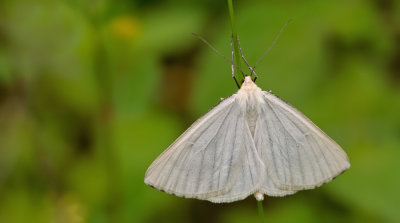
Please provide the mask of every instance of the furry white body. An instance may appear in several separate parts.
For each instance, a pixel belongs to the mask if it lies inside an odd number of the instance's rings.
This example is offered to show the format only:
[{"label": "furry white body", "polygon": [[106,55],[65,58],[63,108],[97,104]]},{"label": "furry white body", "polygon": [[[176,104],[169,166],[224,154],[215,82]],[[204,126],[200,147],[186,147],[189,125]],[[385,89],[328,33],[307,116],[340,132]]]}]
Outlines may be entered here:
[{"label": "furry white body", "polygon": [[346,153],[339,146],[308,119],[298,111],[271,93],[262,90],[247,76],[238,92],[224,100],[197,121],[187,130],[165,151],[156,159],[146,172],[145,183],[158,189],[179,196],[202,199],[217,203],[234,201],[243,199],[254,193],[258,200],[262,200],[264,194],[271,196],[284,196],[303,189],[311,189],[329,181],[350,167]]}]

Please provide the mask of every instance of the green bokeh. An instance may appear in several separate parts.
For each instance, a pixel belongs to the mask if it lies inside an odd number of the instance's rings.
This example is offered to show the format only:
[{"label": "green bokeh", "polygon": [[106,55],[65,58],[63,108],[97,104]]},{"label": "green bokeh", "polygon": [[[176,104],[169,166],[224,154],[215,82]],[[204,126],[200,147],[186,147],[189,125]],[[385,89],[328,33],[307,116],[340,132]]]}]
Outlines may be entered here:
[{"label": "green bokeh", "polygon": [[[203,201],[175,197],[146,186],[143,181],[146,169],[157,156],[195,120],[220,100],[238,90],[231,77],[231,65],[190,34],[197,33],[203,36],[225,55],[230,56],[230,26],[226,1],[126,1],[94,0],[75,1],[65,0],[52,1],[4,0],[0,6],[0,223],[30,222],[258,222],[257,205],[253,197],[235,203],[218,205]],[[273,40],[285,22],[293,17],[277,43],[257,67],[258,85],[265,90],[271,90],[299,109],[342,146],[349,155],[352,167],[347,172],[320,188],[281,198],[266,198],[264,205],[266,222],[400,222],[399,206],[400,202],[400,63],[400,2],[395,0],[379,1],[356,0],[352,1],[252,1],[235,1],[236,24],[242,47],[249,62],[254,64]]]}]

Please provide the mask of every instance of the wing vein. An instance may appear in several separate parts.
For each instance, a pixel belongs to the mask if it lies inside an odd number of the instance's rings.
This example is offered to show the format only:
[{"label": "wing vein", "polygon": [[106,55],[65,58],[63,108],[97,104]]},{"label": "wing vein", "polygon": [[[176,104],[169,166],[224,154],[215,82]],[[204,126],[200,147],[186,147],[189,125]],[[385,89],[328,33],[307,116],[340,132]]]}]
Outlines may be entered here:
[{"label": "wing vein", "polygon": [[[301,145],[303,145],[303,143],[299,143],[297,139],[293,136],[291,132],[287,129],[286,128],[281,119],[277,114],[276,110],[273,107],[268,100],[265,100],[268,104],[272,111],[275,116],[280,123],[284,131],[285,130],[287,132],[290,137],[292,137],[295,142]],[[305,179],[303,167],[303,162],[301,158],[299,150],[297,144],[296,146],[297,160],[298,160],[300,171],[299,173],[302,180],[303,183]],[[293,178],[292,174],[290,174],[290,177]],[[285,143],[286,144],[287,144],[286,140]],[[290,167],[290,163],[288,163],[289,165]]]},{"label": "wing vein", "polygon": [[[205,147],[201,149],[203,152],[202,158],[200,166],[198,175],[198,179],[197,182],[200,182],[201,175],[203,168],[204,155],[211,142],[213,141],[218,134],[221,129],[222,126],[224,125],[225,121],[229,115],[230,112],[232,108],[232,104],[229,108],[228,112],[227,112],[225,117],[223,119],[221,123],[218,127],[218,129],[215,134],[212,138],[206,145]],[[196,190],[197,191],[200,185],[200,183],[197,183]],[[215,148],[215,152],[217,149],[218,148]],[[196,153],[198,153],[197,151]]]}]

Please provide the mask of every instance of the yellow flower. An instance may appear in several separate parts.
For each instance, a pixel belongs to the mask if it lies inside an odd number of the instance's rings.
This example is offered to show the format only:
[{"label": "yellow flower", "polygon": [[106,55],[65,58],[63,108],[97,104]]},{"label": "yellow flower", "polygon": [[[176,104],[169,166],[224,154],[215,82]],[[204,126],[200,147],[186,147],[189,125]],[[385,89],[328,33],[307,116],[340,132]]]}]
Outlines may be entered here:
[{"label": "yellow flower", "polygon": [[124,15],[116,18],[112,21],[111,26],[112,31],[115,36],[122,39],[127,40],[137,39],[141,32],[141,28],[138,20],[133,17],[129,15]]}]

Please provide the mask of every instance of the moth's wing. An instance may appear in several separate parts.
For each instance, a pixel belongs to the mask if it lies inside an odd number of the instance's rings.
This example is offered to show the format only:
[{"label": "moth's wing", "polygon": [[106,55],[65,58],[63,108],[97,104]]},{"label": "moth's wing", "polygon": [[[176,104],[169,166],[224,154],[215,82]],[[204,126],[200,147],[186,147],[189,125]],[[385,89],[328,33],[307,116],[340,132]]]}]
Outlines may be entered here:
[{"label": "moth's wing", "polygon": [[277,197],[282,197],[284,196],[293,194],[297,192],[298,190],[294,188],[282,187],[275,183],[271,178],[268,173],[266,173],[266,177],[263,178],[263,180],[261,188],[258,190],[262,193],[270,196]]},{"label": "moth's wing", "polygon": [[[265,167],[259,157],[248,125],[243,115],[240,114],[238,117],[237,127],[235,131],[235,137],[231,140],[235,141],[232,147],[232,153],[237,154],[238,158],[236,163],[232,164],[232,168],[236,168],[233,172],[237,174],[231,178],[231,181],[224,192],[216,196],[212,196],[206,199],[216,203],[227,202],[231,202],[244,199],[251,194],[253,194],[261,188],[263,180],[265,176]],[[239,110],[241,106],[233,107],[231,112],[234,114],[239,114]]]},{"label": "moth's wing", "polygon": [[156,159],[146,172],[145,183],[158,189],[180,196],[209,200],[213,202],[230,202],[236,200],[243,199],[254,191],[256,187],[255,185],[260,182],[260,172],[265,169],[256,154],[256,150],[239,104],[233,95],[220,103],[197,121],[187,130],[164,152]]},{"label": "moth's wing", "polygon": [[346,154],[337,143],[336,143],[306,117],[294,108],[276,96],[268,92],[264,92],[264,100],[259,118],[256,125],[254,140],[259,153],[267,169],[268,179],[272,179],[276,186],[282,189],[293,190],[310,189],[329,181],[350,167],[350,163]]}]

